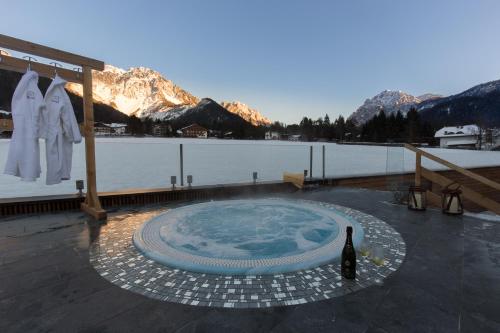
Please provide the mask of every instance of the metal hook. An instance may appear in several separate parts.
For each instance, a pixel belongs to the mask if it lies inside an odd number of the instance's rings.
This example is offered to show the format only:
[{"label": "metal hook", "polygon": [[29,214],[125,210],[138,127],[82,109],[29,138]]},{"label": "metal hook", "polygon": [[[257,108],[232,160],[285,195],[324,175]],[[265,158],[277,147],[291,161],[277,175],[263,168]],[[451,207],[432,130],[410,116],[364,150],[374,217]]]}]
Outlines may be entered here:
[{"label": "metal hook", "polygon": [[48,64],[53,64],[54,68],[54,75],[57,75],[57,67],[63,68],[61,67],[64,67],[60,64],[56,62],[51,62]]},{"label": "metal hook", "polygon": [[28,70],[31,70],[31,64],[32,60],[35,61],[37,61],[37,59],[33,57],[29,56],[23,56],[23,59],[27,59],[28,61]]},{"label": "metal hook", "polygon": [[80,76],[81,71],[82,73],[82,68],[80,67],[75,67],[74,66],[73,71],[76,71],[77,72],[76,76],[79,80]]},{"label": "metal hook", "polygon": [[8,52],[2,49],[0,49],[0,62],[1,62],[3,61],[2,54],[8,56],[9,54]]}]

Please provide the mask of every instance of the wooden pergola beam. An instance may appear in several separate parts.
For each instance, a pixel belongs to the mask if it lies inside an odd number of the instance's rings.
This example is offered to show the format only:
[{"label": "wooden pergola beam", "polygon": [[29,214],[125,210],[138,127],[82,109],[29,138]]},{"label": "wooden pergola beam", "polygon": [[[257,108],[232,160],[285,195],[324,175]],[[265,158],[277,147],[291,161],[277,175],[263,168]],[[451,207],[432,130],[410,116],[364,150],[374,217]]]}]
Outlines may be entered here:
[{"label": "wooden pergola beam", "polygon": [[[40,76],[47,77],[54,77],[55,71],[54,73],[55,68],[51,66],[42,63],[34,62],[30,62],[26,60],[13,57],[4,54],[0,54],[0,69],[2,69],[24,73],[30,64],[32,70],[37,72]],[[67,81],[76,83],[83,84],[83,73],[63,68],[57,68],[57,73],[59,76]]]},{"label": "wooden pergola beam", "polygon": [[87,66],[93,69],[101,71],[104,70],[104,62],[72,53],[64,51],[38,44],[12,37],[0,34],[0,48],[5,48],[16,51],[26,53],[64,62],[81,66]]}]

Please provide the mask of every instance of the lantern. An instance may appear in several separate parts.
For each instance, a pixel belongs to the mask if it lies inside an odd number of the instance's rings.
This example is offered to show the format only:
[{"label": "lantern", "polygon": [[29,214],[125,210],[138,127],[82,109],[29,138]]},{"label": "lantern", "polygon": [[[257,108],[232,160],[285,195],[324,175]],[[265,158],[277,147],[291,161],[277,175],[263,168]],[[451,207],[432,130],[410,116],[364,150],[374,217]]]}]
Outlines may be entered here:
[{"label": "lantern", "polygon": [[79,196],[81,197],[83,196],[84,182],[83,180],[76,180],[76,188],[79,192]]},{"label": "lantern", "polygon": [[171,176],[171,181],[172,189],[175,189],[176,181],[177,181],[176,176]]},{"label": "lantern", "polygon": [[462,192],[459,188],[461,186],[459,185],[455,188],[450,188],[451,184],[447,186],[442,190],[442,209],[443,213],[453,215],[459,215],[463,214],[463,206],[462,201],[460,196]]},{"label": "lantern", "polygon": [[419,186],[410,186],[409,188],[408,199],[408,209],[421,211],[426,210],[426,190]]}]

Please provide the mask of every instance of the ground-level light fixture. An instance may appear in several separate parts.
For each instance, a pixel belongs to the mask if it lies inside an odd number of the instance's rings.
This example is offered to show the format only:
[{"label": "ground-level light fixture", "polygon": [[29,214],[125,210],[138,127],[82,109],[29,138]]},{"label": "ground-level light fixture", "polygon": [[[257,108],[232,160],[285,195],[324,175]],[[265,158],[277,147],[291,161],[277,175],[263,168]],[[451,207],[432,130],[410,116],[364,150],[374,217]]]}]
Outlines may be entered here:
[{"label": "ground-level light fixture", "polygon": [[187,175],[187,179],[188,187],[191,188],[191,185],[193,181],[193,176],[191,175]]},{"label": "ground-level light fixture", "polygon": [[84,182],[83,180],[76,180],[76,188],[79,192],[79,196],[81,197],[83,196]]},{"label": "ground-level light fixture", "polygon": [[253,172],[253,176],[252,174],[253,178],[253,183],[256,184],[258,178],[258,174],[257,172]]},{"label": "ground-level light fixture", "polygon": [[422,211],[426,210],[426,190],[419,186],[411,186],[409,187],[408,198],[408,208],[412,210]]},{"label": "ground-level light fixture", "polygon": [[446,186],[442,191],[442,212],[446,214],[453,215],[459,215],[463,214],[463,204],[461,199],[461,195],[462,191],[460,189],[460,184],[454,188],[450,188],[451,185]]},{"label": "ground-level light fixture", "polygon": [[177,180],[176,181],[176,176],[171,176],[171,181],[172,189],[175,189],[176,182]]}]

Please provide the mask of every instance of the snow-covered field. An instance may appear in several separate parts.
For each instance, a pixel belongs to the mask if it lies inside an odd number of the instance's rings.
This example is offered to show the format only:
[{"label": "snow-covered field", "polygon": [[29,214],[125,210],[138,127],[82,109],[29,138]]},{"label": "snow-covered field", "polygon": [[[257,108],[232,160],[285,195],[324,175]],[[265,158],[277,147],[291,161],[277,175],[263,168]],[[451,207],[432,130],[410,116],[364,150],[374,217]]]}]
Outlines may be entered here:
[{"label": "snow-covered field", "polygon": [[[194,180],[193,185],[209,185],[252,181],[252,172],[257,170],[260,180],[281,180],[283,172],[301,172],[305,169],[309,169],[309,146],[313,144],[313,176],[322,176],[322,161],[321,157],[322,145],[326,146],[326,176],[335,176],[380,174],[414,170],[414,153],[399,147],[339,145],[328,143],[312,143],[273,141],[247,141],[225,140],[150,138],[96,138],[97,182],[99,191],[110,191],[135,188],[149,188],[170,186],[170,176],[175,175],[179,178],[180,173],[179,144],[184,145],[184,177],[191,174]],[[85,179],[84,144],[74,145],[72,180],[50,186],[45,185],[45,158],[44,143],[41,141],[42,177],[37,182],[31,183],[21,182],[16,177],[0,174],[0,198],[12,197],[70,193],[76,193],[74,179]],[[426,149],[436,155],[464,167],[472,167],[500,165],[500,152],[492,152],[440,149]],[[0,171],[3,172],[10,140],[0,138]],[[435,164],[423,158],[424,166],[436,168]]]}]

